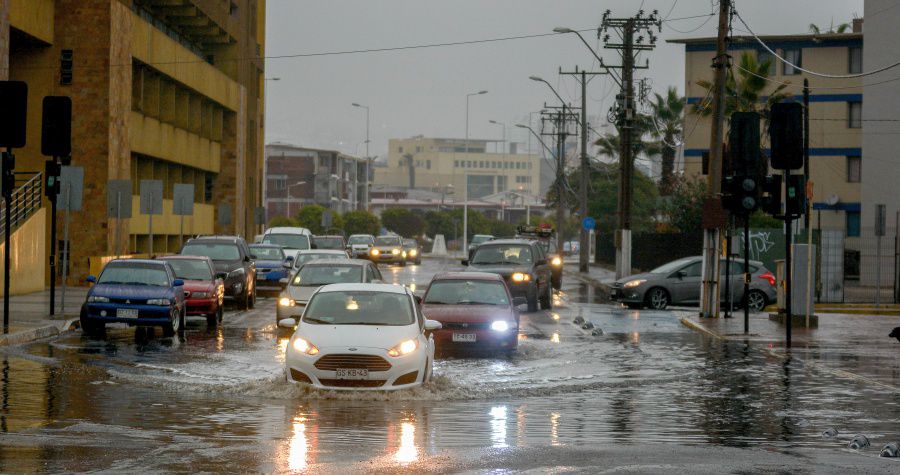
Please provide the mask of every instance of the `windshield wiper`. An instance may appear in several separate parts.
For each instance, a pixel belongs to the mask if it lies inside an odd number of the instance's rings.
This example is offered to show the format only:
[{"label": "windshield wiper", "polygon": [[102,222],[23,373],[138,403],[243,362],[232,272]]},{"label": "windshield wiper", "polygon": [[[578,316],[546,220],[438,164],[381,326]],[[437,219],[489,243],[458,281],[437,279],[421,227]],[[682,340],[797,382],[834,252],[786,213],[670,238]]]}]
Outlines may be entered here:
[{"label": "windshield wiper", "polygon": [[503,264],[506,262],[504,261],[475,261],[477,262],[473,262],[470,264],[477,265],[496,265]]},{"label": "windshield wiper", "polygon": [[309,317],[307,316],[302,319],[303,322],[317,324],[330,324],[335,323],[313,317]]},{"label": "windshield wiper", "polygon": [[449,305],[452,303],[440,301],[425,301],[424,304],[433,305]]},{"label": "windshield wiper", "polygon": [[456,303],[459,305],[505,305],[507,304],[490,302],[470,301],[460,301]]}]

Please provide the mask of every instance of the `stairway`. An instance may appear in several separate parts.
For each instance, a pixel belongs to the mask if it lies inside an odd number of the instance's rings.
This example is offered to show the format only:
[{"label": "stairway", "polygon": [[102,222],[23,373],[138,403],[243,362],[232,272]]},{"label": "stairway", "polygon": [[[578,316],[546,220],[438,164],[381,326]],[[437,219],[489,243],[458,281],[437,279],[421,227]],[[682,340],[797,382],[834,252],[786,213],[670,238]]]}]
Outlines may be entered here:
[{"label": "stairway", "polygon": [[[15,189],[11,197],[11,205],[10,222],[12,233],[35,213],[42,208],[43,173],[39,172],[16,172],[16,184],[23,183]],[[0,240],[6,235],[6,206],[5,199],[0,198]]]}]

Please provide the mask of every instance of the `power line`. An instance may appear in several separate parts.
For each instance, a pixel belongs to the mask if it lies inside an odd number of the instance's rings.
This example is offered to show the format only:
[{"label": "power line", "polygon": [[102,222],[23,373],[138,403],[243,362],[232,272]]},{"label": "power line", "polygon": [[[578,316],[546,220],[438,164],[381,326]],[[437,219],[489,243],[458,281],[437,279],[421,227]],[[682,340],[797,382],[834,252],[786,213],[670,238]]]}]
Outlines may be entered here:
[{"label": "power line", "polygon": [[713,17],[712,13],[711,15],[707,16],[705,20],[701,24],[695,28],[690,30],[680,30],[673,27],[667,24],[667,28],[679,33],[686,34],[692,33],[700,29],[706,25]]}]

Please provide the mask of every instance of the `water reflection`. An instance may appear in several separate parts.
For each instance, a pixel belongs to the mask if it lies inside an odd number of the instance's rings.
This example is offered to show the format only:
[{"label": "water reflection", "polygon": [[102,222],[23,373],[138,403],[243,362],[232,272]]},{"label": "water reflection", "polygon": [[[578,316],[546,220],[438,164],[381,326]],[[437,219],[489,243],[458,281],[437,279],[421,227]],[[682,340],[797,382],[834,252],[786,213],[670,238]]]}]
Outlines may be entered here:
[{"label": "water reflection", "polygon": [[306,419],[302,417],[294,418],[292,426],[292,436],[289,445],[288,466],[291,471],[297,471],[306,469],[308,462],[307,458],[309,449],[306,431]]},{"label": "water reflection", "polygon": [[490,411],[491,420],[490,421],[492,446],[496,448],[503,448],[508,447],[507,440],[507,429],[506,425],[507,421],[507,406],[494,406]]},{"label": "water reflection", "polygon": [[560,343],[560,335],[558,332],[554,332],[551,337],[550,340],[551,342],[556,343]]},{"label": "water reflection", "polygon": [[558,433],[560,414],[557,412],[552,412],[550,415],[550,431],[551,445],[555,446],[559,445],[559,431]]},{"label": "water reflection", "polygon": [[394,456],[395,460],[400,463],[410,463],[417,460],[419,450],[415,443],[416,427],[414,422],[408,421],[401,422],[399,447]]}]

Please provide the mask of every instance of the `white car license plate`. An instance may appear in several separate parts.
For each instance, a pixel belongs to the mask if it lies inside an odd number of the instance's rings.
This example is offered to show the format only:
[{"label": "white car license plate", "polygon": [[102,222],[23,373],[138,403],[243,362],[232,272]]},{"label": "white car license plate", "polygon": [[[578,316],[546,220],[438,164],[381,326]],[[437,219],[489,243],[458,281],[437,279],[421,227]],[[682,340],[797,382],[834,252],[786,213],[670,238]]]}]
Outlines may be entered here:
[{"label": "white car license plate", "polygon": [[476,334],[472,333],[452,333],[452,342],[476,342]]},{"label": "white car license plate", "polygon": [[360,380],[368,378],[368,369],[335,369],[335,375],[337,379],[349,379]]},{"label": "white car license plate", "polygon": [[134,309],[118,308],[116,311],[117,318],[138,318],[138,310]]}]

